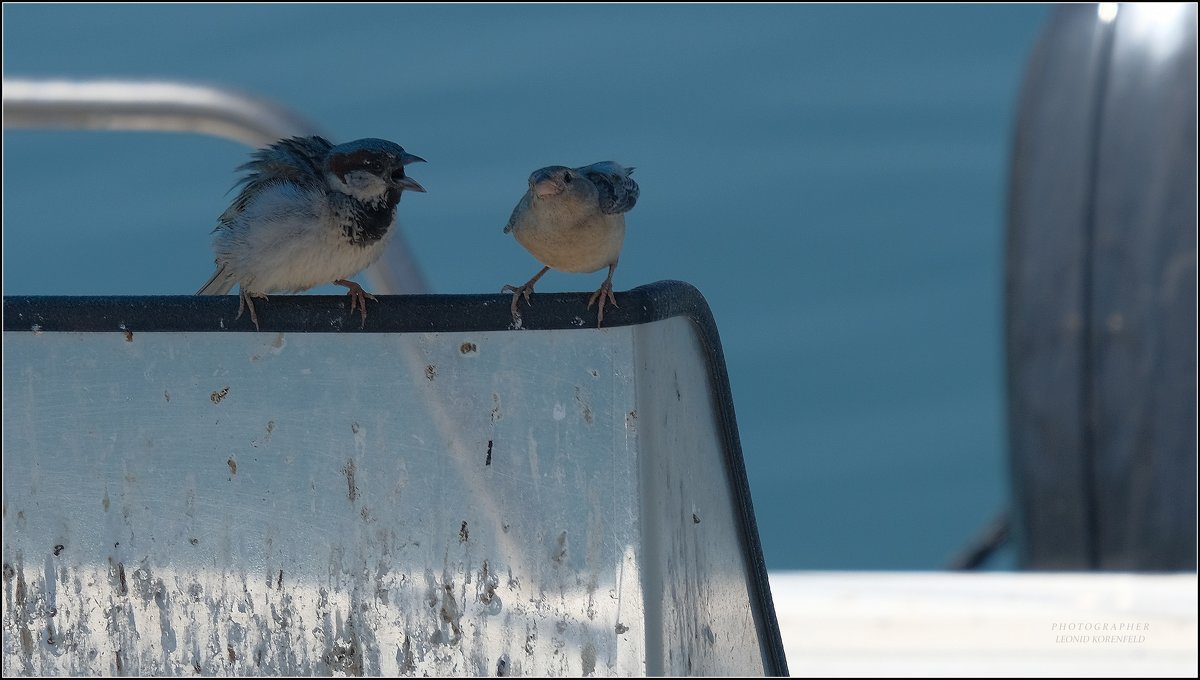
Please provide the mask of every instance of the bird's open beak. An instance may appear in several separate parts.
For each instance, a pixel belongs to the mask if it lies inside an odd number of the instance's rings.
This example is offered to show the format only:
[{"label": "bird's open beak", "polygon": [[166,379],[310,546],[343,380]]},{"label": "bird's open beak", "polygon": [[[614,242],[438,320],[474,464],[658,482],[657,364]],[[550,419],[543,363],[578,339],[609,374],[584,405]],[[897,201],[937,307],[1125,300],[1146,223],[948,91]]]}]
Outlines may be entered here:
[{"label": "bird's open beak", "polygon": [[406,152],[401,155],[401,163],[406,166],[412,163],[421,162],[428,162],[421,157]]},{"label": "bird's open beak", "polygon": [[400,188],[422,193],[427,192],[425,188],[412,178],[406,176],[395,184]]},{"label": "bird's open beak", "polygon": [[537,197],[540,198],[560,193],[562,188],[558,182],[551,178],[545,178],[538,181],[530,181],[530,188]]}]

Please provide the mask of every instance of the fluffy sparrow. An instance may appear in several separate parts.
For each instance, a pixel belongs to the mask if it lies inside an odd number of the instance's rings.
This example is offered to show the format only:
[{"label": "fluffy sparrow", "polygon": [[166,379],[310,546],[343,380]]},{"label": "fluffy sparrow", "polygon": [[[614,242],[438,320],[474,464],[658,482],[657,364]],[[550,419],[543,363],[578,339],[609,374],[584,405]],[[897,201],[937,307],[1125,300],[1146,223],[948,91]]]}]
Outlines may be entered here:
[{"label": "fluffy sparrow", "polygon": [[423,186],[405,175],[405,165],[425,160],[384,139],[365,138],[335,146],[323,138],[315,136],[287,138],[255,152],[250,161],[237,169],[249,172],[238,184],[244,186],[229,208],[219,217],[213,241],[217,270],[197,295],[223,295],[239,285],[239,319],[247,306],[254,325],[259,326],[253,298],[267,298],[267,293],[300,291],[331,282],[348,288],[352,314],[358,308],[365,326],[367,298],[375,299],[349,278],[375,261],[383,251],[392,230],[397,205],[404,190],[424,192]]}]

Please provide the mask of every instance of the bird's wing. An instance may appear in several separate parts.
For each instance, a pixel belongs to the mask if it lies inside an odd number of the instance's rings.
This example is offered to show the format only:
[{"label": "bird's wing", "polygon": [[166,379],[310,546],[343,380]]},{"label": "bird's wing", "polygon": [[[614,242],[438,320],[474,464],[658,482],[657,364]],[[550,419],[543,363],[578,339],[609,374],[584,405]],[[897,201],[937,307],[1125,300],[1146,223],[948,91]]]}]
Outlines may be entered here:
[{"label": "bird's wing", "polygon": [[612,161],[606,161],[576,169],[595,185],[599,193],[599,207],[603,214],[617,214],[627,212],[634,207],[640,193],[639,185],[629,176],[635,168],[625,168]]},{"label": "bird's wing", "polygon": [[285,138],[253,153],[251,160],[238,168],[239,171],[246,170],[251,172],[243,181],[253,181],[256,177],[265,176],[282,177],[299,181],[308,178],[322,179],[324,174],[321,163],[333,145],[329,141],[319,136]]},{"label": "bird's wing", "polygon": [[228,272],[226,265],[221,264],[216,270],[206,284],[195,294],[200,295],[223,295],[229,292],[237,282],[233,278]]},{"label": "bird's wing", "polygon": [[218,220],[218,229],[229,224],[244,210],[252,198],[272,185],[283,182],[291,182],[305,188],[315,188],[324,186],[324,173],[321,164],[332,145],[327,139],[317,136],[284,139],[255,152],[251,160],[236,169],[248,172],[234,187],[242,186],[240,193]]}]

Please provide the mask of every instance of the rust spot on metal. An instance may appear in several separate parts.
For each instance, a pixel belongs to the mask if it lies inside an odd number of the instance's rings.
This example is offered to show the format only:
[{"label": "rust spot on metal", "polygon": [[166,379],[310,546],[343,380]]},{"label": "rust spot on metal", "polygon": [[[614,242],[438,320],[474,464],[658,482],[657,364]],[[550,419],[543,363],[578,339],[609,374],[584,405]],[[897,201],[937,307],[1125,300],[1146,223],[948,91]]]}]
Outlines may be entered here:
[{"label": "rust spot on metal", "polygon": [[53,549],[53,553],[55,556],[59,556],[63,550],[64,550],[65,546],[61,544],[56,544]]},{"label": "rust spot on metal", "polygon": [[467,542],[469,538],[468,523],[464,520],[461,525],[459,533],[459,538],[460,542]]},{"label": "rust spot on metal", "polygon": [[23,571],[16,573],[17,581],[14,594],[15,601],[19,607],[25,607],[27,600],[27,587]]},{"label": "rust spot on metal", "polygon": [[437,374],[437,370],[435,366],[431,365],[427,365],[425,369],[425,376],[427,380],[431,381],[435,378]]},{"label": "rust spot on metal", "polygon": [[237,472],[237,463],[235,459],[231,456],[227,461],[227,465],[231,473],[231,475],[236,476]]},{"label": "rust spot on metal", "polygon": [[168,390],[164,390],[164,397],[165,401],[169,403],[171,399],[171,396],[169,391]]},{"label": "rust spot on metal", "polygon": [[281,568],[278,575],[277,584],[277,588],[280,589],[282,588],[283,578],[284,574]]},{"label": "rust spot on metal", "polygon": [[567,532],[563,530],[557,540],[558,548],[556,552],[553,556],[554,561],[561,563],[566,556],[568,551],[567,546]]},{"label": "rust spot on metal", "polygon": [[211,401],[215,404],[219,404],[228,394],[230,389],[227,385],[220,390],[212,392],[210,396]]},{"label": "rust spot on metal", "polygon": [[122,330],[126,341],[127,342],[132,342],[134,337],[133,333],[130,329],[126,328]]},{"label": "rust spot on metal", "polygon": [[594,417],[592,409],[590,405],[585,398],[580,387],[576,385],[575,390],[575,399],[579,405],[581,410],[581,414],[585,422],[589,425],[593,424]]},{"label": "rust spot on metal", "polygon": [[460,346],[460,353],[465,355],[477,352],[478,350],[477,345],[472,342],[463,342]]},{"label": "rust spot on metal", "polygon": [[356,467],[353,459],[347,461],[347,465],[343,468],[343,474],[347,477],[348,491],[348,497],[351,502],[355,501],[358,495],[358,491],[355,480]]},{"label": "rust spot on metal", "polygon": [[22,627],[20,633],[20,638],[23,652],[25,657],[31,657],[33,649],[33,637],[31,632],[27,627]]},{"label": "rust spot on metal", "polygon": [[346,645],[335,643],[332,649],[322,656],[322,660],[337,671],[339,675],[356,676],[363,676],[363,671],[361,655],[358,651],[359,642],[356,634],[351,626],[350,639]]},{"label": "rust spot on metal", "polygon": [[236,660],[236,654],[231,644],[227,644],[227,658],[230,663],[234,663]]},{"label": "rust spot on metal", "polygon": [[489,439],[487,445],[486,457],[485,462],[485,466],[490,466],[492,462],[493,440]]},{"label": "rust spot on metal", "polygon": [[695,524],[699,524],[701,521],[697,514],[693,513],[692,515],[692,519],[694,523]]}]

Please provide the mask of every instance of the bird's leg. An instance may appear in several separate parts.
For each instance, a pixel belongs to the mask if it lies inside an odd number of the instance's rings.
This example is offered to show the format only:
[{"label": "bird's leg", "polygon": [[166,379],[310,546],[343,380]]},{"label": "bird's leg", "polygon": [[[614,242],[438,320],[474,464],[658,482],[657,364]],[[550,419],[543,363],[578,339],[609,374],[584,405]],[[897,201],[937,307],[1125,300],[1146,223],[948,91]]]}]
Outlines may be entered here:
[{"label": "bird's leg", "polygon": [[511,306],[511,310],[514,323],[518,322],[521,316],[518,310],[519,297],[523,294],[527,304],[531,305],[530,295],[533,291],[533,286],[551,267],[545,266],[542,270],[523,285],[519,287],[515,287],[510,284],[506,284],[502,289],[501,293],[508,292],[512,292],[513,296]]},{"label": "bird's leg", "polygon": [[235,320],[242,316],[244,309],[249,308],[250,317],[256,328],[256,330],[260,330],[255,307],[252,298],[257,297],[265,300],[269,299],[266,294],[248,291],[243,287],[239,286],[239,309]]},{"label": "bird's leg", "polygon": [[373,295],[365,292],[359,284],[348,280],[341,279],[333,281],[333,283],[349,288],[348,293],[351,299],[351,315],[357,307],[361,311],[362,324],[360,327],[365,327],[365,321],[367,316],[366,305],[366,299],[377,300]]},{"label": "bird's leg", "polygon": [[604,308],[606,303],[606,299],[611,302],[612,306],[620,308],[616,301],[612,289],[612,276],[618,263],[615,262],[609,265],[608,275],[597,291],[590,298],[588,304],[589,310],[593,303],[599,301],[598,318],[597,328],[600,327],[604,317]]}]

